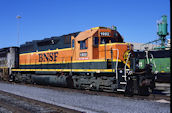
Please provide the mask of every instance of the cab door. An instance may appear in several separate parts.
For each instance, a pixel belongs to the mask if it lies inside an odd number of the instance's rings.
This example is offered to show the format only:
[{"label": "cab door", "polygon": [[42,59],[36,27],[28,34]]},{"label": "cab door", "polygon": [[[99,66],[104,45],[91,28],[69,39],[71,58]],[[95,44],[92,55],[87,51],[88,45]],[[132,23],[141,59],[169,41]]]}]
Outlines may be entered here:
[{"label": "cab door", "polygon": [[99,59],[99,37],[93,37],[93,59]]}]

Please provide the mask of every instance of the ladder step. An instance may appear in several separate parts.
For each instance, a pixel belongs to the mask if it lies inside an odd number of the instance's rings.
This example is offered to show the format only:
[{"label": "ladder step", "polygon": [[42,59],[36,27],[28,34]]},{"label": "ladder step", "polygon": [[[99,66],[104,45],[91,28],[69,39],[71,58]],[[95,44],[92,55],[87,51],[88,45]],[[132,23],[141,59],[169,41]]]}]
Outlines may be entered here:
[{"label": "ladder step", "polygon": [[127,77],[123,75],[122,75],[122,77]]},{"label": "ladder step", "polygon": [[113,90],[102,89],[104,90],[102,91],[109,92],[113,92]]},{"label": "ladder step", "polygon": [[124,92],[126,91],[123,89],[117,89],[117,91]]},{"label": "ladder step", "polygon": [[120,82],[120,84],[128,84],[125,82]]}]

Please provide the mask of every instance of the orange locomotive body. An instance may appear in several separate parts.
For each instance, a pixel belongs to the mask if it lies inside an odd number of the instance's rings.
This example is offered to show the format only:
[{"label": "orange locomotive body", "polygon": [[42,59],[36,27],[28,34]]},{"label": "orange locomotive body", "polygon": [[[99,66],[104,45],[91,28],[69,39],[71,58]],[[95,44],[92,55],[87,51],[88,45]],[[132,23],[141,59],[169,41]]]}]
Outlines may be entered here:
[{"label": "orange locomotive body", "polygon": [[[79,33],[75,33],[54,38],[46,39],[42,41],[35,41],[28,43],[25,45],[21,45],[20,49],[19,62],[19,69],[12,69],[15,81],[24,81],[31,80],[27,82],[32,82],[40,84],[51,84],[61,86],[65,86],[77,88],[82,89],[86,89],[108,91],[112,92],[117,91],[125,91],[126,84],[127,78],[126,74],[130,67],[129,56],[132,49],[132,45],[124,42],[122,37],[116,29],[114,29],[103,27],[97,27]],[[21,76],[25,76],[26,80],[21,80]]]}]

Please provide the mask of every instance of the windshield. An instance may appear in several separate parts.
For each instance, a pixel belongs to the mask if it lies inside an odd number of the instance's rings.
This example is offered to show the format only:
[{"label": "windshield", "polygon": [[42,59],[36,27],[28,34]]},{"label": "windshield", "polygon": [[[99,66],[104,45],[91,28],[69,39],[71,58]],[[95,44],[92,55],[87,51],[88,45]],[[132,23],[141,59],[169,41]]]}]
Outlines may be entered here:
[{"label": "windshield", "polygon": [[110,37],[101,37],[101,42],[99,43],[103,44],[107,43],[105,44],[110,43],[115,43],[116,42],[114,38]]}]

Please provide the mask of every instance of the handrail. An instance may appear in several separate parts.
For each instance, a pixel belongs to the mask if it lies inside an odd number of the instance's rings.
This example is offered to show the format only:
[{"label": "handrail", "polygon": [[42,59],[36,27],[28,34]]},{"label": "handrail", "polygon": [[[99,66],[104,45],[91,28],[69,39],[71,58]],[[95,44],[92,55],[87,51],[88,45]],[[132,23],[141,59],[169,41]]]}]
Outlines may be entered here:
[{"label": "handrail", "polygon": [[127,79],[126,74],[126,68],[129,58],[131,54],[130,52],[128,55],[128,57],[125,64],[124,69],[124,76],[125,82],[127,80],[126,77]]},{"label": "handrail", "polygon": [[149,51],[145,51],[146,53],[146,57],[148,65],[149,63],[148,52]]},{"label": "handrail", "polygon": [[154,59],[153,54],[151,54],[153,65],[154,63],[155,70],[156,72],[156,65]]},{"label": "handrail", "polygon": [[118,74],[117,70],[118,64],[119,53],[119,49],[113,49],[111,50],[116,50],[117,52],[117,57],[115,70],[116,72],[116,79],[118,79]]}]

